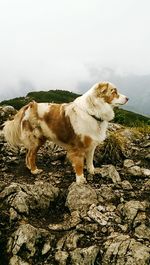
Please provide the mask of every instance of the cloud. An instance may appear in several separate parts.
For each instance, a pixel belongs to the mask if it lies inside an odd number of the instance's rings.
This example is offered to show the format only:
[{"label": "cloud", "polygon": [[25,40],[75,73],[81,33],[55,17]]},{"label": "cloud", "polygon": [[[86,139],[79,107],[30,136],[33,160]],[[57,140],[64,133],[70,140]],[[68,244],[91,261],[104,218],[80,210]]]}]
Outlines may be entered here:
[{"label": "cloud", "polygon": [[3,100],[10,99],[12,98],[25,96],[28,92],[35,90],[36,90],[35,86],[31,81],[25,80],[20,80],[17,85],[12,87],[10,86],[8,86],[2,90],[0,90],[0,99]]},{"label": "cloud", "polygon": [[134,111],[141,114],[150,115],[150,75],[140,75],[128,73],[124,73],[113,69],[108,67],[103,67],[95,65],[89,64],[85,66],[89,74],[89,78],[87,80],[83,80],[79,82],[77,86],[80,93],[83,93],[89,89],[94,83],[102,81],[109,81],[115,84],[121,93],[127,95],[130,99],[128,103],[125,107],[126,109]]}]

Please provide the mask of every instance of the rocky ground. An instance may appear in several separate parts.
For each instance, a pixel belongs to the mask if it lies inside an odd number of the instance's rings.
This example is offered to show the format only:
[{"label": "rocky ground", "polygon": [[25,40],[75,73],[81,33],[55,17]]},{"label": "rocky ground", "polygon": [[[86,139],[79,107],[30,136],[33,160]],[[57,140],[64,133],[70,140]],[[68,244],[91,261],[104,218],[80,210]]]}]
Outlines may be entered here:
[{"label": "rocky ground", "polygon": [[[94,161],[97,171],[94,176],[90,175],[84,170],[88,183],[80,186],[75,183],[75,176],[68,160],[67,161],[65,151],[53,144],[48,143],[39,151],[37,162],[38,166],[43,169],[42,173],[36,176],[30,174],[24,163],[25,155],[25,150],[12,150],[3,139],[2,132],[0,136],[0,191],[0,265],[101,265],[115,264],[118,265],[143,265],[150,264],[150,155],[150,134],[145,132],[139,132],[116,125],[110,124],[108,138],[102,146],[97,148],[95,155]],[[1,123],[9,116],[8,109],[0,109],[0,115]]]}]

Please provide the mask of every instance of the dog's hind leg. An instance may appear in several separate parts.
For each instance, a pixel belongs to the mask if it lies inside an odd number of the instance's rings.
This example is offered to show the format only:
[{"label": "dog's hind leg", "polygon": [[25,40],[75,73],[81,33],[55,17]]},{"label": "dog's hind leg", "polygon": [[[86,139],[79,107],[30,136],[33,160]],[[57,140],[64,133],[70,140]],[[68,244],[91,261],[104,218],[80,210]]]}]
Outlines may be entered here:
[{"label": "dog's hind leg", "polygon": [[26,158],[25,163],[26,161],[26,167],[30,170],[31,169],[30,164],[29,156],[30,154],[30,150],[27,150],[26,154]]},{"label": "dog's hind leg", "polygon": [[46,139],[47,138],[43,137],[38,139],[35,138],[34,145],[33,144],[33,140],[31,145],[28,149],[26,156],[26,164],[27,168],[31,171],[32,174],[38,174],[42,172],[43,171],[42,169],[38,169],[36,165],[36,156],[38,151],[41,146],[45,143]]},{"label": "dog's hind leg", "polygon": [[38,169],[36,165],[36,155],[39,148],[37,147],[33,149],[29,149],[26,156],[26,164],[27,168],[31,171],[32,174],[38,174],[42,172],[42,169]]}]

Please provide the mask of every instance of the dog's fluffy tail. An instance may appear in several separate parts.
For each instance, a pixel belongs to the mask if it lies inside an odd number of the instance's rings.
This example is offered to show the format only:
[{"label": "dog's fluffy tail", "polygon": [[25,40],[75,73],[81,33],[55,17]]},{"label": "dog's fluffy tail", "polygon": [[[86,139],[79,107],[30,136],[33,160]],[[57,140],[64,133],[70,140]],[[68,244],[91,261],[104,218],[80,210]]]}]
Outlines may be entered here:
[{"label": "dog's fluffy tail", "polygon": [[4,124],[3,133],[6,140],[10,145],[12,147],[16,147],[20,145],[21,143],[20,137],[21,135],[21,120],[20,115],[17,115],[20,113],[16,114],[13,120],[6,121]]}]

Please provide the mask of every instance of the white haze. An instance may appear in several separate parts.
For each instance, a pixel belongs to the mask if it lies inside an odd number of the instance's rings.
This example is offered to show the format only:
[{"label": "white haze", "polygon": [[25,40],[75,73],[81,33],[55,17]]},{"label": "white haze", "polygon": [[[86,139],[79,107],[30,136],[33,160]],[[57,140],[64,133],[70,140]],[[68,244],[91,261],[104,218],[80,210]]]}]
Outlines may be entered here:
[{"label": "white haze", "polygon": [[90,85],[101,80],[106,79],[119,85],[120,89],[129,94],[130,100],[129,107],[138,112],[143,113],[150,114],[149,105],[150,97],[149,93],[150,83],[150,55],[149,51],[150,43],[150,30],[149,32],[150,18],[149,14],[150,6],[150,0],[128,0],[124,1],[116,0],[55,0],[0,0],[0,101],[5,99],[24,95],[30,91],[37,90],[64,89],[79,92],[86,91]]}]

